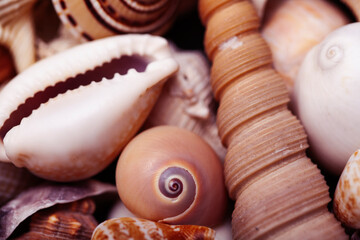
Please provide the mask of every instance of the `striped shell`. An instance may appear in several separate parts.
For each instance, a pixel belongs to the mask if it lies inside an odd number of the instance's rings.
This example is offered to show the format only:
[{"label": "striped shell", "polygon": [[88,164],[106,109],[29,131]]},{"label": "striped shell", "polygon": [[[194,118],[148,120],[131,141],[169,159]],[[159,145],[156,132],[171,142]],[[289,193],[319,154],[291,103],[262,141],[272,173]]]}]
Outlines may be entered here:
[{"label": "striped shell", "polygon": [[83,44],[38,62],[14,78],[0,92],[0,133],[1,137],[0,146],[0,160],[5,161],[10,161],[19,167],[25,167],[35,174],[44,178],[59,181],[73,181],[83,179],[94,175],[102,170],[110,163],[142,125],[160,93],[163,84],[177,69],[177,64],[171,57],[166,39],[148,35],[122,35]]},{"label": "striped shell", "polygon": [[137,218],[132,218],[127,217],[123,218],[116,218],[108,220],[98,225],[94,231],[91,240],[101,240],[105,239],[112,240],[126,240],[130,239],[143,240],[149,239],[156,240],[165,240],[170,239],[183,240],[194,239],[211,240],[215,238],[215,231],[210,228],[192,225],[170,225],[162,223],[159,223],[148,220]]},{"label": "striped shell", "polygon": [[16,238],[17,240],[24,239],[36,239],[59,240],[86,240],[90,239],[93,231],[98,224],[92,213],[93,214],[95,210],[95,202],[89,198],[81,200],[65,204],[56,205],[50,208],[41,210],[30,217],[29,231]]},{"label": "striped shell", "polygon": [[217,116],[220,137],[228,150],[225,160],[225,181],[231,198],[235,200],[235,207],[232,218],[233,239],[347,239],[345,232],[332,214],[328,212],[327,205],[330,201],[327,186],[318,168],[306,156],[305,151],[308,145],[303,127],[287,108],[289,100],[287,89],[284,82],[272,67],[271,51],[259,32],[260,21],[254,8],[250,1],[212,0],[199,0],[200,17],[206,26],[204,45],[207,53],[212,63],[211,78],[214,94],[220,103]]},{"label": "striped shell", "polygon": [[176,12],[180,1],[176,0],[103,0],[80,0],[76,1],[70,0],[52,0],[56,11],[62,21],[71,31],[74,35],[87,40],[102,38],[116,34],[131,33],[148,33],[160,35],[164,33],[169,28],[176,16]]}]

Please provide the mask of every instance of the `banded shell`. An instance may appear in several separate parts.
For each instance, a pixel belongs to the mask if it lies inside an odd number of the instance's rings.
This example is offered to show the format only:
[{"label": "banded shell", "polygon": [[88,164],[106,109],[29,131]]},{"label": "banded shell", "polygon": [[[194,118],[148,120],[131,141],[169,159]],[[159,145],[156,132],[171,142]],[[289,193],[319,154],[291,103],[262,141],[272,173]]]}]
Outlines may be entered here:
[{"label": "banded shell", "polygon": [[120,198],[128,209],[138,217],[173,224],[191,224],[209,226],[214,226],[222,221],[225,215],[227,199],[223,178],[222,165],[215,153],[205,141],[195,134],[185,129],[171,126],[158,126],[142,132],[130,141],[121,154],[116,169],[116,183]]},{"label": "banded shell", "polygon": [[117,34],[130,33],[149,33],[159,35],[163,34],[171,25],[176,16],[177,10],[180,0],[148,0],[144,1],[140,0],[126,0],[122,1],[114,0],[103,1],[99,0],[82,0],[78,1],[68,0],[52,0],[54,7],[63,23],[69,28],[74,35],[85,40],[91,40],[105,37]]},{"label": "banded shell", "polygon": [[210,228],[202,226],[188,225],[170,225],[137,218],[116,218],[105,221],[98,226],[94,231],[91,239],[94,240],[106,239],[113,240],[123,240],[132,239],[143,240],[147,239],[158,240],[174,239],[181,240],[196,239],[209,240],[214,239],[215,235],[215,231]]},{"label": "banded shell", "polygon": [[219,100],[217,119],[219,133],[223,143],[228,149],[224,164],[225,180],[231,198],[236,200],[232,218],[233,239],[348,239],[340,224],[328,210],[327,205],[330,201],[327,186],[318,168],[306,156],[305,150],[308,146],[304,129],[296,118],[287,108],[289,100],[286,85],[277,72],[273,69],[270,49],[259,33],[260,22],[255,9],[250,1],[212,0],[199,0],[199,13],[206,28],[204,43],[209,59],[213,62],[211,72],[211,81],[215,97]]},{"label": "banded shell", "polygon": [[146,121],[144,125],[149,128],[150,127],[161,125],[169,125],[176,126],[190,130],[203,138],[214,150],[222,161],[225,156],[226,150],[223,146],[218,135],[215,112],[214,101],[211,89],[210,80],[209,63],[201,51],[186,51],[173,48],[173,56],[179,65],[179,71],[171,78],[166,82],[157,102]]},{"label": "banded shell", "polygon": [[38,62],[17,76],[4,87],[0,93],[0,131],[1,135],[0,154],[1,161],[12,161],[16,166],[27,168],[36,175],[47,179],[59,181],[74,181],[90,177],[104,169],[120,152],[124,146],[138,130],[146,118],[160,93],[163,84],[177,69],[177,64],[171,57],[166,39],[148,35],[123,35],[83,44]]},{"label": "banded shell", "polygon": [[262,27],[262,35],[268,44],[272,52],[273,62],[275,68],[286,82],[288,88],[290,93],[292,92],[294,83],[300,66],[308,51],[317,44],[321,42],[328,34],[337,28],[349,23],[348,17],[333,3],[328,1],[322,0],[312,1],[314,0],[288,0],[281,3],[273,10],[269,13],[270,17],[266,19]]},{"label": "banded shell", "polygon": [[30,217],[29,231],[15,238],[16,240],[25,239],[36,239],[59,240],[86,240],[90,239],[94,230],[98,224],[92,213],[93,214],[95,210],[95,202],[89,198],[69,203],[57,205],[47,209],[43,209]]},{"label": "banded shell", "polygon": [[360,150],[357,150],[352,154],[347,163],[341,175],[336,188],[334,196],[334,212],[337,217],[342,223],[351,228],[360,229],[360,192],[358,191],[360,188]]}]

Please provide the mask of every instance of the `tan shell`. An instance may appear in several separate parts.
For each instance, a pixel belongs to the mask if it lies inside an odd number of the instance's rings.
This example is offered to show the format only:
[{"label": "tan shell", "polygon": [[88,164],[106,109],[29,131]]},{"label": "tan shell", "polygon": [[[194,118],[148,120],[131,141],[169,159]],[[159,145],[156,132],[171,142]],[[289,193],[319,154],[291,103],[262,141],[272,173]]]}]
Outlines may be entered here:
[{"label": "tan shell", "polygon": [[360,188],[360,150],[357,150],[352,154],[347,163],[341,175],[336,188],[334,196],[334,212],[337,217],[341,222],[347,226],[352,228],[359,229],[360,227],[360,192],[358,191]]},{"label": "tan shell", "polygon": [[93,215],[95,208],[95,202],[89,198],[70,203],[57,205],[47,209],[41,210],[30,217],[30,230],[16,238],[17,240],[24,239],[36,239],[59,240],[85,240],[90,239],[93,231],[98,224]]},{"label": "tan shell", "polygon": [[225,157],[226,151],[219,138],[216,123],[215,107],[210,82],[210,68],[207,60],[201,51],[186,51],[173,48],[172,55],[179,65],[179,71],[172,78],[167,81],[157,102],[146,121],[144,126],[151,127],[161,125],[169,125],[176,126],[190,130],[200,136],[207,141],[217,154],[219,158],[223,161]]},{"label": "tan shell", "polygon": [[206,28],[204,44],[207,54],[213,63],[211,71],[211,81],[215,97],[219,100],[217,119],[220,137],[228,150],[224,163],[225,181],[231,198],[236,201],[232,219],[233,239],[347,239],[345,232],[332,214],[328,212],[327,205],[330,201],[327,186],[318,168],[306,156],[305,151],[308,145],[303,127],[287,108],[289,97],[284,81],[272,68],[271,51],[259,32],[260,22],[256,12],[250,1],[212,0],[199,0],[199,11]]},{"label": "tan shell", "polygon": [[358,0],[342,0],[342,2],[344,2],[352,11],[355,15],[358,21],[360,20],[360,1]]},{"label": "tan shell", "polygon": [[97,226],[93,233],[92,240],[99,240],[103,239],[114,240],[125,240],[130,239],[143,240],[147,239],[158,240],[175,239],[179,240],[198,239],[209,240],[214,239],[215,235],[215,231],[209,228],[203,226],[187,225],[170,225],[162,223],[153,222],[148,220],[137,218],[115,218],[106,221]]},{"label": "tan shell", "polygon": [[3,0],[0,4],[0,44],[8,48],[12,54],[17,72],[21,72],[22,71],[35,62],[35,39],[34,26],[33,26],[31,9],[36,0]]},{"label": "tan shell", "polygon": [[54,7],[63,23],[69,28],[74,35],[85,40],[89,40],[101,38],[117,34],[130,33],[148,33],[160,35],[164,33],[171,25],[176,16],[177,10],[180,0],[158,0],[152,1],[130,0],[121,1],[115,0],[102,1],[100,0],[92,0],[88,1],[82,0],[78,1],[68,0],[52,0]]},{"label": "tan shell", "polygon": [[331,2],[323,0],[286,0],[269,13],[270,17],[264,22],[261,33],[271,49],[274,62],[273,63],[275,68],[286,82],[289,92],[292,92],[294,82],[301,64],[307,52],[314,46],[319,43],[331,32],[337,28],[349,23],[348,17],[337,7]]},{"label": "tan shell", "polygon": [[171,57],[167,42],[164,38],[147,35],[125,35],[100,40],[81,45],[38,62],[8,83],[0,92],[0,129],[1,135],[0,154],[2,161],[10,161],[19,167],[26,167],[35,174],[44,178],[59,181],[72,181],[87,178],[99,172],[108,165],[137,131],[145,120],[160,93],[163,84],[177,69],[177,64]]},{"label": "tan shell", "polygon": [[118,161],[116,172],[116,183],[120,198],[128,209],[138,217],[174,224],[191,224],[209,226],[214,226],[223,220],[225,213],[227,200],[225,187],[223,181],[223,170],[221,162],[208,144],[197,135],[187,130],[171,126],[159,126],[144,131],[131,140],[122,152]]}]

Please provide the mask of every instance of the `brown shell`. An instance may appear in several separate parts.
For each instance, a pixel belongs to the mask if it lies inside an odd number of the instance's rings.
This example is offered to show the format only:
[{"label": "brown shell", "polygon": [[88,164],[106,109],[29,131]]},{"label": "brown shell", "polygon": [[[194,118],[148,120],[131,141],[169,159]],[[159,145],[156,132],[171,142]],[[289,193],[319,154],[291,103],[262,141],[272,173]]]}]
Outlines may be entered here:
[{"label": "brown shell", "polygon": [[360,21],[360,1],[358,0],[342,0],[342,2],[343,2],[351,9],[358,21]]},{"label": "brown shell", "polygon": [[50,208],[39,211],[32,216],[30,222],[30,230],[19,237],[14,239],[36,239],[59,240],[68,240],[72,239],[77,240],[85,240],[90,239],[93,231],[98,224],[93,215],[95,208],[95,202],[89,198],[86,199],[80,200],[72,203],[56,205]]},{"label": "brown shell", "polygon": [[156,240],[175,239],[180,240],[197,239],[210,240],[215,238],[215,231],[210,228],[202,226],[192,225],[170,225],[162,223],[155,222],[148,220],[137,218],[133,218],[125,217],[123,218],[116,218],[108,220],[100,224],[94,231],[92,238],[92,240],[112,239],[117,240],[125,240],[130,239],[142,240],[149,239]]},{"label": "brown shell", "polygon": [[286,85],[277,72],[273,70],[270,50],[259,32],[260,23],[256,11],[250,1],[212,0],[199,0],[199,11],[206,29],[204,42],[207,54],[213,63],[211,73],[213,92],[220,103],[217,116],[220,137],[228,150],[225,160],[225,181],[231,198],[236,201],[232,219],[233,238],[238,239],[347,239],[343,229],[326,207],[329,202],[328,188],[319,170],[306,155],[305,151],[308,146],[305,132],[302,126],[286,107],[289,101]]}]

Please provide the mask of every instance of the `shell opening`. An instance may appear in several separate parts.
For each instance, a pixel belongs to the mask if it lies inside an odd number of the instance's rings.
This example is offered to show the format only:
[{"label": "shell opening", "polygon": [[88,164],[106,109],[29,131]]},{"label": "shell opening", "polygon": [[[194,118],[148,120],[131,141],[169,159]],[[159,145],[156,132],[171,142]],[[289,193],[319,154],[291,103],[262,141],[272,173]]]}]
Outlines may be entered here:
[{"label": "shell opening", "polygon": [[38,109],[40,105],[47,102],[51,99],[54,98],[60,94],[79,88],[81,86],[86,86],[94,82],[99,82],[105,78],[111,80],[117,72],[119,75],[126,75],[130,69],[134,69],[138,72],[144,72],[151,61],[149,57],[133,54],[135,55],[124,55],[118,58],[112,60],[85,72],[56,83],[56,84],[36,93],[31,97],[25,100],[23,104],[19,105],[17,109],[13,111],[0,129],[0,137],[4,140],[5,135],[14,127],[20,124],[21,120],[31,115],[32,111]]},{"label": "shell opening", "polygon": [[186,170],[182,168],[178,167],[169,167],[161,174],[159,179],[158,184],[160,191],[165,197],[170,198],[178,198],[185,190],[188,196],[192,196],[193,197],[188,199],[189,205],[193,202],[196,191],[196,186],[193,178],[191,174]]}]

